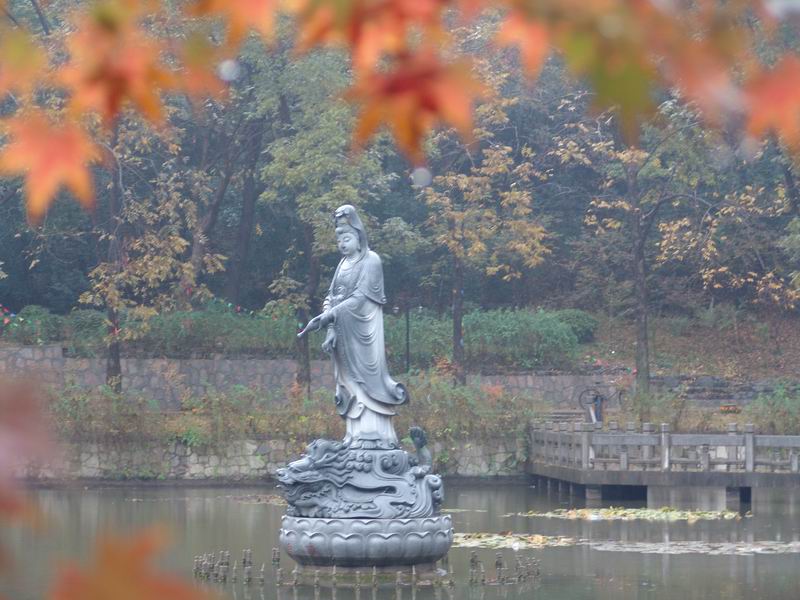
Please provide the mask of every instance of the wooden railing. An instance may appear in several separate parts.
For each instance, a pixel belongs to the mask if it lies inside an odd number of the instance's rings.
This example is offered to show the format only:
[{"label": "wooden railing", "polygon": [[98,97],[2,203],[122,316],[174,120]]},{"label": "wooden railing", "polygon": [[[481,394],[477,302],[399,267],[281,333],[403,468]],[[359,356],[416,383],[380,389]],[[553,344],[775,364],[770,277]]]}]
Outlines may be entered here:
[{"label": "wooden railing", "polygon": [[800,473],[800,436],[776,435],[756,435],[752,424],[745,425],[742,431],[736,424],[730,424],[727,433],[719,434],[693,433],[672,433],[668,424],[661,424],[658,432],[652,423],[644,423],[640,430],[632,422],[622,430],[614,421],[605,429],[599,424],[538,423],[533,425],[530,431],[530,460],[542,464],[586,470],[641,471],[700,471]]}]

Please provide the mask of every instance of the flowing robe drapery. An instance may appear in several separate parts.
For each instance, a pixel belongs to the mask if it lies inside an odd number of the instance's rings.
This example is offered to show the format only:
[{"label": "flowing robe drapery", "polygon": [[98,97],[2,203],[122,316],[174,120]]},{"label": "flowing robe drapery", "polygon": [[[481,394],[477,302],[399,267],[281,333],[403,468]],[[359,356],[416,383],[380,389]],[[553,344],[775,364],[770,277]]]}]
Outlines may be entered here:
[{"label": "flowing robe drapery", "polygon": [[343,258],[336,269],[324,307],[332,312],[336,339],[333,356],[336,385],[337,412],[348,420],[348,436],[355,437],[374,433],[380,438],[397,442],[390,419],[395,413],[395,407],[407,401],[408,397],[405,387],[391,378],[386,361],[383,324],[383,306],[385,302],[382,265],[379,256],[368,250],[361,258],[351,264]]}]

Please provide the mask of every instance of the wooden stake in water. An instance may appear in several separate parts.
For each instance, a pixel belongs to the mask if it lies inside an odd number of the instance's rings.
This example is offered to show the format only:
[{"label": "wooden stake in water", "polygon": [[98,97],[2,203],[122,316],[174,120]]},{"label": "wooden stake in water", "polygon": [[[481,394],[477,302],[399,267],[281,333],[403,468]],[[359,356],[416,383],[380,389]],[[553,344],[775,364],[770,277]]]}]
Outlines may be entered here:
[{"label": "wooden stake in water", "polygon": [[276,571],[276,586],[280,586],[283,584],[282,577],[282,568],[279,567]]},{"label": "wooden stake in water", "polygon": [[299,579],[299,572],[297,568],[295,567],[292,571],[292,580],[291,584],[294,588],[298,585]]},{"label": "wooden stake in water", "polygon": [[331,577],[331,585],[334,590],[337,586],[337,568],[335,564],[332,568]]},{"label": "wooden stake in water", "polygon": [[262,587],[265,583],[265,563],[262,563],[262,566],[260,570],[259,577],[259,582]]},{"label": "wooden stake in water", "polygon": [[232,566],[231,577],[231,581],[236,584],[237,578],[237,564],[235,561]]},{"label": "wooden stake in water", "polygon": [[373,588],[377,588],[378,586],[377,567],[373,566],[371,583]]},{"label": "wooden stake in water", "polygon": [[278,548],[273,548],[272,551],[272,564],[275,565],[279,565],[280,563],[280,552]]}]

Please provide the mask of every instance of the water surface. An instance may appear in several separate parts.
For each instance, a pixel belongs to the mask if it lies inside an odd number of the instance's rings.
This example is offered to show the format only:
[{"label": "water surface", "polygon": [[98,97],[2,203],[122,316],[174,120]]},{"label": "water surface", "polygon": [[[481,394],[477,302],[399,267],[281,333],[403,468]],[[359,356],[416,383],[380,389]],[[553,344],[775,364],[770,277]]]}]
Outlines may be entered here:
[{"label": "water surface", "polygon": [[[800,541],[800,515],[777,491],[773,502],[761,498],[758,515],[737,521],[670,522],[574,521],[513,516],[517,513],[583,505],[578,499],[524,485],[460,485],[446,481],[446,506],[452,508],[456,532],[513,532],[568,536],[585,541],[576,546],[519,551],[537,557],[541,564],[541,579],[533,586],[468,586],[469,549],[451,549],[450,562],[456,584],[452,590],[418,589],[415,598],[502,598],[512,600],[536,597],[551,600],[709,600],[797,600],[800,596],[800,553],[740,555],[756,543],[767,541],[784,543]],[[102,487],[38,490],[31,493],[50,523],[42,535],[14,527],[0,532],[3,545],[15,558],[12,576],[0,581],[0,594],[16,600],[43,598],[57,564],[68,559],[84,560],[89,554],[95,537],[105,531],[129,531],[155,523],[168,525],[175,544],[160,560],[160,567],[191,577],[193,556],[226,548],[237,559],[244,548],[251,548],[257,572],[262,562],[268,563],[266,586],[227,585],[220,588],[229,598],[261,600],[312,600],[315,596],[312,587],[276,589],[269,557],[277,541],[283,507],[247,500],[254,495],[276,493],[272,488]],[[729,549],[722,555],[660,553],[686,540]],[[490,578],[494,575],[495,550],[478,550]],[[356,598],[353,590],[337,589],[336,600]],[[380,589],[376,598],[395,598],[394,588]],[[285,555],[281,565],[285,574],[291,571],[292,563]],[[503,550],[507,563],[514,564],[513,550]],[[319,598],[332,598],[330,589],[321,589]],[[359,598],[373,598],[368,585]],[[412,599],[411,590],[405,589],[402,598]]]}]

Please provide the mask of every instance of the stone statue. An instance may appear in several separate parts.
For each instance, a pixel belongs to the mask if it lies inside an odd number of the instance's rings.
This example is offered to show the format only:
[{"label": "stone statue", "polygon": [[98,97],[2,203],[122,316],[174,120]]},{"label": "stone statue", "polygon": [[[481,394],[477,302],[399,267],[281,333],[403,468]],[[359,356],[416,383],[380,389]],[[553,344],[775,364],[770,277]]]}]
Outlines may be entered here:
[{"label": "stone statue", "polygon": [[385,303],[382,266],[379,256],[369,249],[366,232],[355,208],[346,204],[335,211],[334,218],[337,245],[342,255],[325,299],[323,312],[311,320],[298,335],[327,328],[323,349],[332,355],[335,375],[335,401],[337,413],[346,420],[346,435],[342,441],[316,440],[307,446],[305,455],[276,473],[288,504],[280,535],[281,546],[302,566],[339,566],[343,567],[431,565],[447,553],[453,539],[451,516],[438,514],[443,497],[442,478],[432,473],[432,459],[424,430],[416,426],[409,431],[417,453],[411,454],[400,447],[391,421],[397,407],[410,399],[406,388],[389,375],[385,354],[382,310]]},{"label": "stone statue", "polygon": [[383,323],[383,306],[385,302],[382,265],[379,256],[369,249],[366,231],[354,207],[350,205],[342,205],[334,214],[336,241],[342,255],[323,305],[323,313],[313,318],[299,335],[327,327],[327,335],[322,347],[327,352],[332,354],[336,384],[335,399],[337,411],[347,421],[345,443],[353,439],[376,439],[396,444],[397,438],[391,420],[397,406],[407,402],[408,396],[405,386],[393,380],[389,374],[385,354]]}]

